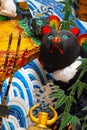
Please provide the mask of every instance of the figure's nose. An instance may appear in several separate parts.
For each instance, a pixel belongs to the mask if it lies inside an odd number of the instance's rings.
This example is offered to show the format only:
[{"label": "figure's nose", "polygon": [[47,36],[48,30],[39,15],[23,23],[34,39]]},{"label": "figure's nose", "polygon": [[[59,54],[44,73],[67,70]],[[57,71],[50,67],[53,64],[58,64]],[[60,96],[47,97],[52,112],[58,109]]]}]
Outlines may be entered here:
[{"label": "figure's nose", "polygon": [[58,37],[54,37],[52,40],[52,42],[57,43],[61,41],[62,40]]}]

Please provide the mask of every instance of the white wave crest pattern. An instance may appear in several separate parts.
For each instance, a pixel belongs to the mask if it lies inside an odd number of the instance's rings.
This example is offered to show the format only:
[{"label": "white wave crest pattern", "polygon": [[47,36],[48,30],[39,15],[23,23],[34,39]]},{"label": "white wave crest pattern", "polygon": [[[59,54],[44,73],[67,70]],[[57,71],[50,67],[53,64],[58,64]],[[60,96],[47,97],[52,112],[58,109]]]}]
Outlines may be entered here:
[{"label": "white wave crest pattern", "polygon": [[[9,92],[7,101],[7,105],[11,107],[10,108],[9,118],[5,119],[4,117],[3,120],[3,130],[7,130],[26,129],[29,125],[33,124],[32,123],[28,116],[28,112],[30,108],[31,107],[35,104],[37,103],[37,99],[34,96],[34,90],[36,87],[39,88],[46,84],[47,78],[46,80],[46,75],[41,66],[38,60],[36,59],[26,65],[16,72],[15,73],[12,80],[11,86]],[[2,97],[2,101],[7,88],[9,79],[6,79],[3,85],[3,86],[2,93],[3,91]]]}]

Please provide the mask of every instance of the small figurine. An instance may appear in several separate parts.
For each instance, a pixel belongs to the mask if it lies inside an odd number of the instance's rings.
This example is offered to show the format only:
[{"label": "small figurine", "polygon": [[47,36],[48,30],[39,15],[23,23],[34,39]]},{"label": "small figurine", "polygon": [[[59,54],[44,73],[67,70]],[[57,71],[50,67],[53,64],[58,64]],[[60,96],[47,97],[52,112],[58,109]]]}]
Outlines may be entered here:
[{"label": "small figurine", "polygon": [[17,15],[16,10],[16,6],[13,0],[0,0],[0,14],[5,16],[12,17],[16,17]]}]

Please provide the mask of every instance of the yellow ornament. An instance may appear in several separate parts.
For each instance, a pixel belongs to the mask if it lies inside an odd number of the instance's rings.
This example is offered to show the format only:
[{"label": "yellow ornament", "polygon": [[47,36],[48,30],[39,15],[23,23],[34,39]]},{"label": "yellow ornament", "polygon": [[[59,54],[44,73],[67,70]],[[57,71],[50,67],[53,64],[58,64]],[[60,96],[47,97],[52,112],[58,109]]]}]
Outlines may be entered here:
[{"label": "yellow ornament", "polygon": [[53,112],[54,113],[54,117],[52,119],[48,119],[48,113],[46,112],[39,112],[38,114],[38,118],[37,118],[32,114],[34,109],[40,105],[38,104],[34,106],[30,109],[29,114],[30,117],[32,121],[36,123],[36,125],[35,126],[31,126],[26,130],[52,130],[48,128],[47,125],[51,125],[52,124],[56,121],[58,117],[57,113],[51,105],[50,108]]}]

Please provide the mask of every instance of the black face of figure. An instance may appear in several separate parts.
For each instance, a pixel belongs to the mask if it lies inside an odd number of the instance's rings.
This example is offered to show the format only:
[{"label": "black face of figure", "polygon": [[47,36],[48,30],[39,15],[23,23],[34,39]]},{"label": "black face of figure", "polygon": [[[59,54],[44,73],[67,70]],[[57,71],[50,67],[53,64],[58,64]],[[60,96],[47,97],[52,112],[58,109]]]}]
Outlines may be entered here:
[{"label": "black face of figure", "polygon": [[42,43],[40,49],[40,58],[44,68],[46,70],[49,72],[52,72],[59,69],[62,69],[68,66],[74,62],[76,60],[80,53],[80,46],[79,46],[77,38],[72,32],[63,30],[61,31],[53,30],[43,36],[42,41]]}]

